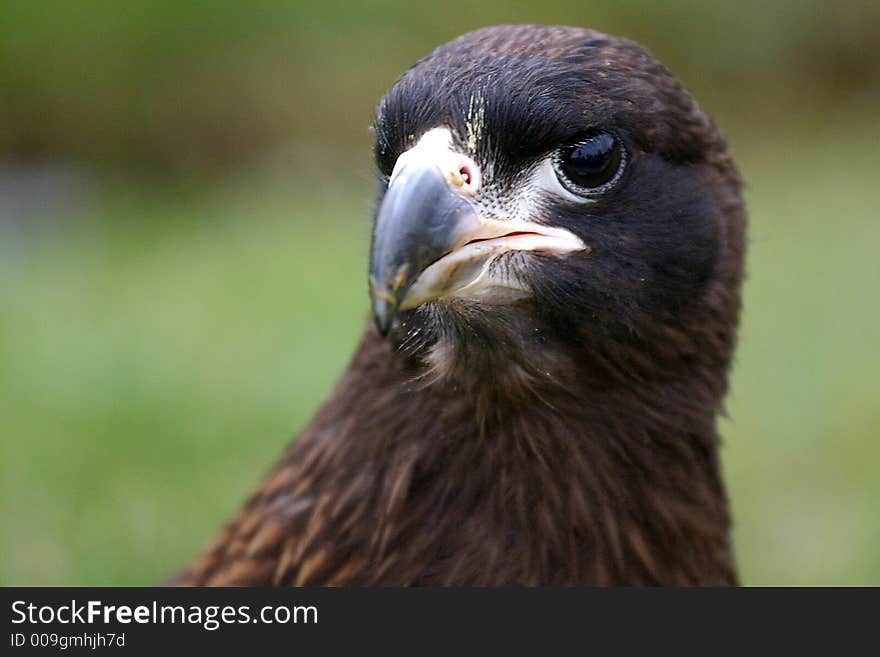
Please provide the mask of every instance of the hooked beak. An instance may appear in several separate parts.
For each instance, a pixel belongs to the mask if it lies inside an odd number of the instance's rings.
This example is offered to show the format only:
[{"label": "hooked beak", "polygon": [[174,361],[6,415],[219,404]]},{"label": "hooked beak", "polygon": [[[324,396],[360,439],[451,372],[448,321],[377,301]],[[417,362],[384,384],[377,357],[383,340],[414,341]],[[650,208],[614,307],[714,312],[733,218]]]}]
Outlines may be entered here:
[{"label": "hooked beak", "polygon": [[472,159],[451,150],[451,136],[448,130],[439,128],[426,133],[415,147],[400,155],[375,221],[369,274],[373,313],[380,335],[387,335],[397,314],[436,299],[451,296],[478,299],[487,302],[502,303],[529,293],[523,282],[509,271],[492,272],[490,265],[501,254],[511,251],[538,251],[562,254],[585,249],[584,243],[569,231],[526,221],[482,218],[471,200],[479,191],[480,171]]}]

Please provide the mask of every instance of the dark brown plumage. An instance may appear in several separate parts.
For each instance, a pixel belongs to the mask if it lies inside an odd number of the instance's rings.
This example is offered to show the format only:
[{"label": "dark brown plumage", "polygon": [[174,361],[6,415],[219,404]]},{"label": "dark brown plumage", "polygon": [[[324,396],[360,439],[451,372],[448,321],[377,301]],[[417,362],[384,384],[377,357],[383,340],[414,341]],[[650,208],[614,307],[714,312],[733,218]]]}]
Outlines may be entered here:
[{"label": "dark brown plumage", "polygon": [[[715,585],[736,583],[728,507],[719,471],[716,425],[735,341],[745,222],[738,175],[717,128],[669,72],[633,43],[584,29],[507,26],[479,30],[442,47],[410,69],[383,99],[376,120],[378,166],[382,174],[371,265],[374,311],[382,334],[371,326],[334,394],[211,548],[174,581],[183,585]],[[452,208],[442,221],[455,223],[465,211],[513,222],[524,207],[537,237],[557,227],[570,246],[555,252],[548,241],[530,251],[515,240],[534,237],[532,228],[503,235],[497,255],[479,261],[485,296],[449,286],[459,270],[446,269],[442,292],[410,304],[423,274],[457,249],[492,241],[485,237],[425,251],[423,227],[412,228],[411,214],[393,210],[403,190],[403,155],[436,126],[445,126],[451,145],[436,152],[461,154],[461,179],[435,187]],[[578,197],[549,184],[540,167],[578,143],[598,151],[608,143],[624,150],[618,176]],[[437,168],[426,167],[423,186],[410,182],[407,194],[427,188]],[[437,218],[437,200],[420,204]]]}]

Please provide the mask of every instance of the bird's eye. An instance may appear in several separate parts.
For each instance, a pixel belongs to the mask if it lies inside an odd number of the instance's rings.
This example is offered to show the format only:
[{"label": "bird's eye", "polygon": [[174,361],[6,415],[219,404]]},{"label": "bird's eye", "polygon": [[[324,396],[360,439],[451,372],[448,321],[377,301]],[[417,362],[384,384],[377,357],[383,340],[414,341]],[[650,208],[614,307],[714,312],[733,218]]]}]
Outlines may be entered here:
[{"label": "bird's eye", "polygon": [[612,185],[619,177],[622,171],[625,157],[623,148],[618,138],[613,134],[597,130],[575,145],[559,149],[553,157],[553,166],[559,180],[570,192],[580,195],[592,195],[603,191]]}]

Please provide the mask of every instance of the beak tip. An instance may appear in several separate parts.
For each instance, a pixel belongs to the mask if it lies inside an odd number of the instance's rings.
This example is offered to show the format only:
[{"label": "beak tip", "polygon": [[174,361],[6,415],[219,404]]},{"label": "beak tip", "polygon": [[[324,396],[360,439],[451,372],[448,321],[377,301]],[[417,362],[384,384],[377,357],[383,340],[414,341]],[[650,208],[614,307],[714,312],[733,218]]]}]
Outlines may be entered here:
[{"label": "beak tip", "polygon": [[435,163],[426,162],[408,164],[389,185],[375,217],[369,272],[370,292],[375,323],[380,336],[387,337],[394,328],[394,321],[404,303],[410,289],[423,271],[439,258],[451,251],[459,240],[463,224],[477,222],[477,215],[469,200],[451,188],[445,175]]},{"label": "beak tip", "polygon": [[381,337],[386,338],[389,334],[392,322],[396,313],[396,309],[387,301],[381,298],[374,300],[372,309],[376,327]]}]

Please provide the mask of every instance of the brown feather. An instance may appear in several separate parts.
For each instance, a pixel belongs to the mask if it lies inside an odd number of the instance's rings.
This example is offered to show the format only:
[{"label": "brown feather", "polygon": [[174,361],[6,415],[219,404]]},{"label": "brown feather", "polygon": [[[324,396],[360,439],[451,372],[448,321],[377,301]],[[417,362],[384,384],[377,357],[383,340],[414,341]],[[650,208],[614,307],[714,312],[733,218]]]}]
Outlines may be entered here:
[{"label": "brown feather", "polygon": [[736,335],[745,225],[739,179],[720,133],[675,79],[636,45],[593,32],[563,28],[493,28],[455,42],[453,53],[503,51],[519,57],[565,58],[584,39],[602,40],[599,56],[610,62],[607,76],[621,75],[622,107],[675,121],[648,120],[643,127],[645,144],[662,152],[700,153],[699,167],[720,211],[720,256],[714,275],[694,301],[647,332],[598,344],[585,338],[580,347],[547,351],[538,370],[519,363],[487,369],[450,362],[448,370],[426,376],[430,366],[369,328],[336,390],[280,462],[211,547],[173,582],[182,585],[406,586],[411,585],[729,585],[737,581],[729,534],[730,519],[719,467],[715,416],[720,412]]}]

